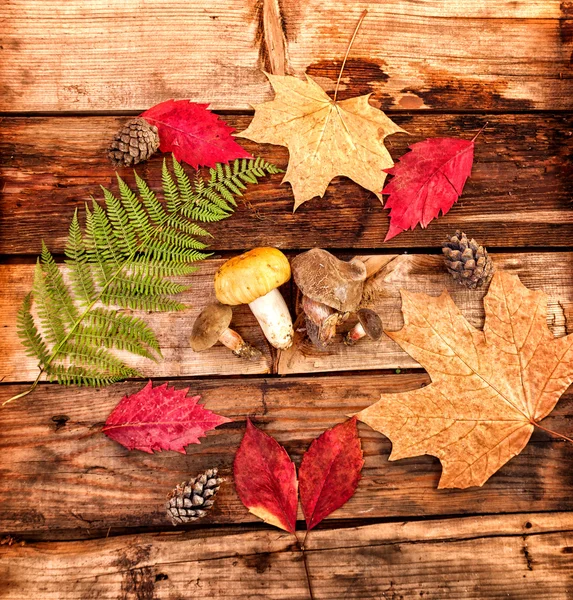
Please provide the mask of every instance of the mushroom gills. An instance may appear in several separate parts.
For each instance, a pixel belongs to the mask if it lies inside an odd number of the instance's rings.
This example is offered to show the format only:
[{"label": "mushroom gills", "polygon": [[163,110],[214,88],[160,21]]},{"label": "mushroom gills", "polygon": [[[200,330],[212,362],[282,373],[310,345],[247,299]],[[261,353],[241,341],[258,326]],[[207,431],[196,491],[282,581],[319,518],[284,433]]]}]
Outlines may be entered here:
[{"label": "mushroom gills", "polygon": [[281,349],[288,349],[293,343],[294,332],[291,317],[285,301],[277,288],[275,288],[266,294],[249,303],[249,307],[257,320],[265,336],[274,348]]}]

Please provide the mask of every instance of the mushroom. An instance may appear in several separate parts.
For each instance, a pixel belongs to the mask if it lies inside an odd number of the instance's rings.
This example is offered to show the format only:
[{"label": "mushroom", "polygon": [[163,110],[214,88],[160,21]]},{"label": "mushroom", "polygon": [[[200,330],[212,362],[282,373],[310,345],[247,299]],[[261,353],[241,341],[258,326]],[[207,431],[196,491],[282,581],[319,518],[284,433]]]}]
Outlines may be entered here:
[{"label": "mushroom", "polygon": [[302,304],[307,323],[307,330],[311,339],[318,347],[326,346],[335,334],[338,322],[344,320],[349,312],[355,311],[361,300],[363,288],[363,283],[366,277],[366,269],[361,260],[355,258],[348,262],[340,260],[325,250],[315,248],[297,256],[292,262],[293,275],[295,282],[303,295]]},{"label": "mushroom", "polygon": [[279,249],[264,247],[254,249],[233,258],[224,263],[215,274],[215,293],[220,303],[231,305],[248,304],[259,323],[265,336],[272,346],[279,349],[287,349],[292,345],[294,333],[291,317],[287,306],[278,288],[290,279],[291,271],[288,259]]},{"label": "mushroom", "polygon": [[232,310],[230,306],[226,306],[219,303],[213,303],[206,306],[194,322],[190,340],[191,348],[196,352],[200,352],[214,346],[218,341],[231,350],[235,355],[248,360],[258,360],[263,355],[260,351],[247,342],[235,331],[229,328],[232,317]]},{"label": "mushroom", "polygon": [[348,345],[353,345],[360,339],[366,336],[375,341],[379,339],[383,332],[383,324],[378,314],[370,309],[365,308],[358,310],[357,314],[359,321],[347,334],[344,339],[344,343]]}]

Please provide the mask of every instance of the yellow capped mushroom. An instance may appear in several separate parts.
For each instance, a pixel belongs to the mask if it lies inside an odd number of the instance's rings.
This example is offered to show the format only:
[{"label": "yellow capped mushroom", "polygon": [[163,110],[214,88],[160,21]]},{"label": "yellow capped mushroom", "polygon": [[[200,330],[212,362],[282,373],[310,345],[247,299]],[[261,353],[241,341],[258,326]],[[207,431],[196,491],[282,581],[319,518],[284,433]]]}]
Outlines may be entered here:
[{"label": "yellow capped mushroom", "polygon": [[278,249],[267,247],[253,249],[227,261],[219,269],[215,275],[214,285],[217,299],[223,304],[231,305],[248,304],[259,323],[267,340],[277,349],[288,349],[292,344],[294,334],[291,317],[287,306],[278,288],[289,280],[291,275],[290,265],[285,255]]}]

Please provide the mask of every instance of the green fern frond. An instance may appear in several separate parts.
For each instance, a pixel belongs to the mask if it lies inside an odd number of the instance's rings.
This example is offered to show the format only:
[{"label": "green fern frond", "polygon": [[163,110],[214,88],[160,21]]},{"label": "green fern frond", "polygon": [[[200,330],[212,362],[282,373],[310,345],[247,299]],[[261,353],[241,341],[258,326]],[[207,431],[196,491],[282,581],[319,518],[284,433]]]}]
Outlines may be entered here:
[{"label": "green fern frond", "polygon": [[124,314],[120,309],[152,311],[178,311],[186,307],[172,297],[190,288],[169,278],[188,276],[197,269],[195,263],[208,257],[206,240],[212,237],[201,224],[215,222],[229,217],[246,183],[256,183],[259,177],[279,172],[275,166],[261,159],[237,160],[230,165],[216,165],[207,181],[197,176],[192,180],[174,157],[172,174],[164,161],[162,169],[163,202],[143,179],[135,174],[137,194],[118,176],[118,195],[103,187],[103,204],[92,198],[91,206],[85,206],[85,226],[83,231],[76,211],[70,225],[65,251],[67,270],[62,271],[44,243],[35,269],[33,291],[27,295],[18,314],[18,332],[28,355],[37,357],[40,373],[37,380],[24,395],[34,389],[42,373],[51,381],[67,384],[101,386],[130,377],[141,377],[140,372],[126,364],[114,351],[124,351],[155,360],[161,357],[159,344],[152,330],[141,317]]},{"label": "green fern frond", "polygon": [[41,363],[47,361],[49,354],[48,348],[37,328],[31,313],[32,301],[32,294],[28,293],[24,299],[22,306],[18,312],[17,320],[18,332],[20,338],[27,351],[27,355],[37,357]]},{"label": "green fern frond", "polygon": [[83,306],[88,305],[92,302],[95,297],[96,291],[89,264],[89,260],[78,219],[76,210],[70,226],[68,239],[65,252],[67,258],[66,263],[69,267],[69,271],[74,293],[76,294],[79,304]]}]

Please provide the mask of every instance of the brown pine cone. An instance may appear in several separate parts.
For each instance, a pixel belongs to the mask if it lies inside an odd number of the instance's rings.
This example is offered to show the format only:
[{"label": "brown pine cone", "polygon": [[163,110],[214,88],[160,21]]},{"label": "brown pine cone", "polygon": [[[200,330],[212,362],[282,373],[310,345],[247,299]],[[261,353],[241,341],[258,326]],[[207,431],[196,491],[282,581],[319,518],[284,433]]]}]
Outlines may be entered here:
[{"label": "brown pine cone", "polygon": [[453,236],[447,238],[443,246],[442,251],[445,257],[446,268],[456,281],[470,289],[474,289],[481,286],[488,281],[493,273],[493,263],[486,250],[483,246],[478,245],[474,239],[468,240],[466,234],[458,231]]},{"label": "brown pine cone", "polygon": [[116,168],[122,166],[132,166],[146,160],[159,149],[160,142],[157,127],[149,124],[146,120],[140,117],[136,117],[124,124],[111,143],[108,153],[109,159]]},{"label": "brown pine cone", "polygon": [[223,480],[217,476],[218,472],[217,468],[208,470],[189,481],[183,482],[173,489],[169,496],[165,507],[168,515],[174,525],[188,523],[202,518],[212,506],[214,504],[215,496]]}]

